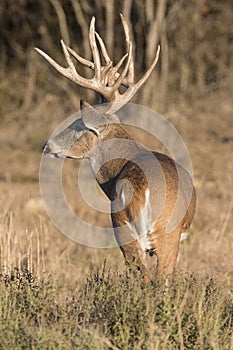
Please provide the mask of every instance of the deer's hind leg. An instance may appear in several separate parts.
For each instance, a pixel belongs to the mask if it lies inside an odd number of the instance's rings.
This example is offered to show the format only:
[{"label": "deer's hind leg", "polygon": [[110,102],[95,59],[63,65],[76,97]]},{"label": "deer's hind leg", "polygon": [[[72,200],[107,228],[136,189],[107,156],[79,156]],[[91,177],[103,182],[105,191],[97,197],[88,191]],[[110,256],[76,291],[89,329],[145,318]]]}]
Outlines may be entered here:
[{"label": "deer's hind leg", "polygon": [[130,243],[122,246],[120,246],[120,248],[124,256],[126,263],[126,265],[130,272],[131,272],[136,276],[142,276],[145,282],[149,282],[151,280],[149,272],[147,266],[146,261],[146,257],[144,252],[142,252],[141,248],[138,242],[134,241]]},{"label": "deer's hind leg", "polygon": [[157,275],[159,279],[165,279],[167,283],[173,279],[174,273],[179,250],[180,234],[180,228],[177,229],[170,233],[165,232],[157,235],[156,240],[156,244],[157,266]]}]

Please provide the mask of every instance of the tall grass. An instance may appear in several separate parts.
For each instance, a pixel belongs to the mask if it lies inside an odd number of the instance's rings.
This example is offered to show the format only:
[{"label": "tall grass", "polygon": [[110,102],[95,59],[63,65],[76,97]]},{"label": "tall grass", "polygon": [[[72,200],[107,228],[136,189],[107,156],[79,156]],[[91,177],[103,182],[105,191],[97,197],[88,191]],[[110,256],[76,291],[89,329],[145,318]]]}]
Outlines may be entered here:
[{"label": "tall grass", "polygon": [[13,271],[9,274],[2,274],[0,280],[0,314],[1,318],[0,333],[0,349],[152,349],[231,349],[233,344],[233,295],[216,280],[210,277],[203,277],[196,275],[188,275],[178,272],[172,287],[165,291],[162,285],[155,283],[144,285],[140,279],[126,278],[125,274],[109,271],[104,264],[101,268],[95,268],[80,284],[76,290],[65,288],[58,288],[52,280],[38,283],[29,271]]}]

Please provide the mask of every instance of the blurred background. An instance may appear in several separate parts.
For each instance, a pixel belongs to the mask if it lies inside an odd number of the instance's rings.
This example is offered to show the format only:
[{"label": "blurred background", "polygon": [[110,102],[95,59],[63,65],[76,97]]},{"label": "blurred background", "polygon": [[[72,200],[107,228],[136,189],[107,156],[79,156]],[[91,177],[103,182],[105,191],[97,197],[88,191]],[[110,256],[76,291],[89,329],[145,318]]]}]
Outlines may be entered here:
[{"label": "blurred background", "polygon": [[[109,53],[115,63],[126,52],[125,41],[119,13],[123,13],[129,25],[134,44],[136,77],[140,78],[152,61],[159,43],[161,47],[160,59],[151,77],[132,101],[156,110],[172,122],[183,138],[189,150],[192,159],[198,196],[198,207],[193,226],[193,234],[181,249],[180,267],[187,270],[213,271],[229,275],[233,274],[232,252],[233,248],[232,231],[232,195],[233,191],[232,176],[233,132],[232,127],[233,61],[233,30],[232,23],[233,5],[231,0],[197,0],[193,1],[177,0],[95,0],[91,1],[81,0],[1,0],[0,7],[0,146],[1,167],[0,171],[1,209],[0,226],[1,266],[20,265],[26,258],[26,263],[36,267],[38,273],[58,266],[58,273],[63,273],[59,266],[66,264],[76,271],[76,277],[92,264],[107,255],[106,251],[99,251],[80,247],[59,234],[49,221],[41,203],[38,184],[39,165],[42,147],[51,133],[62,120],[79,110],[79,100],[84,98],[93,104],[96,96],[62,77],[35,52],[34,47],[39,47],[64,66],[65,62],[60,44],[61,38],[84,58],[91,59],[88,37],[89,25],[92,16],[96,16],[96,29],[105,41]],[[95,223],[103,219],[96,213],[92,213],[79,198],[70,195],[70,200],[78,212],[91,217]],[[67,166],[67,175],[65,185],[67,192],[72,194],[78,163],[70,161]],[[123,265],[123,260],[116,250],[115,263]],[[79,66],[79,72],[87,77],[92,73]],[[51,246],[55,240],[53,251],[51,255]],[[89,265],[84,264],[88,256]]]}]

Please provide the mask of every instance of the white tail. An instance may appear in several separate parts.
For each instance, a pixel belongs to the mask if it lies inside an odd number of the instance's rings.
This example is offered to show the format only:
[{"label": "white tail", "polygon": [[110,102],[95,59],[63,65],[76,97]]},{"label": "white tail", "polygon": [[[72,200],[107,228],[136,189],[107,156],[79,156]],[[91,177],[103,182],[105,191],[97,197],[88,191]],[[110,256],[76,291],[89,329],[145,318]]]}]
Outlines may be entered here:
[{"label": "white tail", "polygon": [[[120,123],[118,118],[114,113],[131,99],[149,77],[158,60],[159,54],[159,47],[151,65],[142,78],[136,84],[134,80],[134,64],[132,56],[132,45],[127,24],[123,16],[121,15],[126,40],[127,52],[114,67],[108,54],[104,42],[95,30],[95,18],[91,21],[89,38],[93,57],[93,62],[84,59],[61,41],[67,64],[66,68],[59,65],[43,51],[36,49],[52,66],[64,76],[82,87],[89,88],[101,94],[103,101],[108,102],[108,108],[102,111],[93,107],[81,101],[81,117],[59,134],[48,141],[43,152],[50,157],[89,158],[98,183],[111,202],[111,215],[116,239],[127,263],[133,271],[141,271],[146,281],[152,279],[150,267],[156,264],[158,277],[173,277],[180,241],[188,231],[194,214],[196,202],[195,190],[189,175],[184,169],[168,156],[157,152],[152,152],[136,142]],[[94,71],[94,77],[90,79],[83,78],[77,71],[70,55],[80,63]],[[103,162],[104,159],[109,159],[110,147],[102,147],[106,141],[112,141],[111,146],[116,148],[122,156]],[[175,212],[179,219],[174,226],[170,221]],[[119,89],[123,85],[125,89],[125,93],[120,93]],[[101,66],[101,54],[106,64]],[[102,165],[99,170],[97,166],[101,161]],[[120,74],[118,70],[123,66]],[[100,48],[99,53],[97,42]]]}]

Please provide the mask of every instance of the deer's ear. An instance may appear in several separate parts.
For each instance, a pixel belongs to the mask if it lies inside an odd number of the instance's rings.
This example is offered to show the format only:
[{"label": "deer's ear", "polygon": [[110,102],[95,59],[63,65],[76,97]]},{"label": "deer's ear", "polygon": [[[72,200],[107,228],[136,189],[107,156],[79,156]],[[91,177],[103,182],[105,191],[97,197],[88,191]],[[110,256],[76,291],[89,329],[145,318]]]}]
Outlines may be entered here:
[{"label": "deer's ear", "polygon": [[97,106],[97,108],[95,108],[86,102],[85,102],[81,100],[80,103],[81,114],[82,120],[84,124],[88,129],[93,131],[94,132],[98,135],[99,135],[99,130],[97,129],[101,126],[113,123],[119,123],[119,118],[115,115],[111,115],[105,114],[106,110],[108,110],[108,106],[104,105],[100,106]]},{"label": "deer's ear", "polygon": [[82,99],[80,101],[80,110],[82,111],[87,108],[93,108],[90,104]]},{"label": "deer's ear", "polygon": [[81,99],[80,104],[81,114],[82,120],[84,124],[88,129],[93,131],[94,132],[98,135],[99,133],[97,129],[97,128],[99,124],[99,120],[100,116],[96,109],[93,107],[88,103],[82,100]]}]

